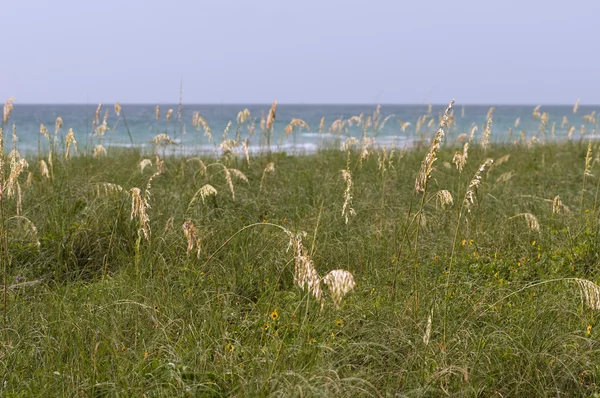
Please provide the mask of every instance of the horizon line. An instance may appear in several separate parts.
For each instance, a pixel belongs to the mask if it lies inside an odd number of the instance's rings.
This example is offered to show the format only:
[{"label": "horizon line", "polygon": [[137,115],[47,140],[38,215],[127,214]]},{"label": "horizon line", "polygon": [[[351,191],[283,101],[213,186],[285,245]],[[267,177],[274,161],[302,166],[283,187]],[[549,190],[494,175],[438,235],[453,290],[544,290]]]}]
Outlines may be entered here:
[{"label": "horizon line", "polygon": [[[338,103],[332,102],[321,103],[283,102],[278,101],[278,105],[291,106],[388,106],[447,106],[447,103],[420,103],[398,102],[364,103],[356,102],[342,102]],[[501,103],[467,103],[454,105],[455,107],[470,106],[529,106],[534,107],[538,106],[557,107],[573,107],[575,103],[551,103],[547,104],[541,103],[511,103],[503,102]],[[191,102],[189,103],[183,102],[182,107],[191,106],[271,106],[273,103],[263,102],[250,102],[246,103],[242,102]],[[104,105],[114,105],[118,102],[22,102],[14,101],[15,107],[22,105],[73,105],[82,106],[91,105],[95,106],[100,103]],[[130,105],[142,105],[144,106],[169,105],[179,106],[178,102],[119,102],[121,106]],[[587,107],[600,106],[600,104],[581,104],[580,102],[579,107]]]}]

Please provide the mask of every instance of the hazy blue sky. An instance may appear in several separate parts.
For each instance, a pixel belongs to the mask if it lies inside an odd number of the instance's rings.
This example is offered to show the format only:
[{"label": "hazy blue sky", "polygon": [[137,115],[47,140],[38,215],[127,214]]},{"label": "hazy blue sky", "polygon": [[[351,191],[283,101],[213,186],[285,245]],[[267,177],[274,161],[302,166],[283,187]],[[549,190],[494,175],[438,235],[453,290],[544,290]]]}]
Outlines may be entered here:
[{"label": "hazy blue sky", "polygon": [[572,104],[580,96],[582,104],[600,104],[599,0],[505,0],[489,1],[479,0],[431,1],[419,0],[260,0],[161,1],[155,0],[29,0],[3,1],[0,10],[2,29],[0,75],[0,99],[15,96],[18,103],[62,102],[75,103],[115,102],[134,103],[178,102],[180,81],[183,77],[184,103],[268,103],[275,99],[283,103],[446,103],[451,97],[462,103]]}]

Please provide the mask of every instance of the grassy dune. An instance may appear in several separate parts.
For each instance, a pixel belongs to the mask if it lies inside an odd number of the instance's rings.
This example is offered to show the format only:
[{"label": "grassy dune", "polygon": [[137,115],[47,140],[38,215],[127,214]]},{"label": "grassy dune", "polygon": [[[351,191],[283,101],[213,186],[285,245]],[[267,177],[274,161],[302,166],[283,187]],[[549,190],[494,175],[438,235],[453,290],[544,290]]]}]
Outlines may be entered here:
[{"label": "grassy dune", "polygon": [[[138,238],[138,221],[130,219],[132,186],[144,188],[155,167],[139,168],[140,153],[122,152],[99,158],[79,157],[55,163],[53,182],[42,179],[32,160],[33,183],[23,190],[23,215],[37,226],[39,249],[25,220],[7,216],[8,266],[7,324],[3,331],[0,358],[4,393],[94,396],[121,393],[136,395],[383,395],[399,392],[406,395],[549,395],[585,395],[595,391],[600,370],[595,312],[582,303],[577,283],[566,278],[598,279],[598,233],[597,178],[587,177],[582,199],[586,145],[573,144],[526,147],[494,147],[485,155],[497,159],[510,153],[508,161],[484,173],[472,208],[466,213],[462,198],[484,155],[472,149],[463,173],[443,165],[451,160],[454,151],[442,150],[426,194],[425,223],[414,222],[423,194],[414,194],[414,179],[425,152],[418,150],[394,154],[385,172],[379,169],[376,153],[360,163],[360,153],[350,152],[354,216],[346,224],[341,212],[346,186],[340,171],[346,167],[347,153],[328,150],[306,156],[267,155],[251,159],[250,167],[241,159],[203,159],[206,165],[217,161],[244,172],[250,182],[234,181],[235,201],[231,196],[222,167],[209,167],[205,177],[196,161],[182,158],[165,158],[165,171],[153,179],[147,212],[151,231],[149,239]],[[288,250],[289,237],[272,223],[294,232],[307,231],[304,242],[320,275],[338,267],[353,272],[357,284],[336,309],[325,286],[324,305],[293,284],[294,250]],[[201,255],[186,254],[187,242],[181,227],[186,220],[194,222],[201,240]],[[196,191],[208,182],[219,192],[188,208]],[[443,207],[433,198],[441,188],[452,192],[454,204]],[[552,199],[558,194],[569,210],[552,213]],[[529,229],[523,212],[539,219],[540,232]],[[124,191],[105,192],[104,182],[120,185]],[[15,214],[15,202],[5,201],[6,214]],[[275,171],[262,176],[265,166],[272,160]],[[424,342],[429,316],[432,326],[428,344]]]},{"label": "grassy dune", "polygon": [[[424,193],[415,193],[415,181],[428,147],[395,152],[375,150],[362,157],[359,145],[347,151],[323,150],[311,155],[290,156],[279,153],[251,156],[249,166],[244,156],[194,159],[164,155],[164,168],[140,152],[111,149],[102,156],[56,156],[47,179],[35,157],[28,159],[29,167],[21,176],[22,214],[17,216],[17,200],[4,192],[2,204],[6,316],[0,334],[0,388],[3,396],[474,396],[594,396],[600,381],[599,304],[599,222],[597,146],[586,142],[493,146],[485,150],[473,141],[462,173],[451,162],[459,147],[446,144],[439,151]],[[329,285],[322,284],[322,302],[294,283],[296,244],[285,231],[296,234],[303,232],[304,259],[311,259],[320,277],[337,268],[352,272],[356,286],[335,306]],[[132,188],[138,188],[148,217],[147,239],[138,216],[132,218]],[[182,226],[188,220],[195,226],[191,251]],[[200,199],[199,190],[208,183],[218,192]],[[141,171],[139,164],[146,157],[153,162]],[[479,167],[489,158],[496,160],[478,173]],[[464,202],[471,185],[473,201]],[[342,211],[347,198],[348,223]],[[230,173],[235,199],[226,175]]]}]

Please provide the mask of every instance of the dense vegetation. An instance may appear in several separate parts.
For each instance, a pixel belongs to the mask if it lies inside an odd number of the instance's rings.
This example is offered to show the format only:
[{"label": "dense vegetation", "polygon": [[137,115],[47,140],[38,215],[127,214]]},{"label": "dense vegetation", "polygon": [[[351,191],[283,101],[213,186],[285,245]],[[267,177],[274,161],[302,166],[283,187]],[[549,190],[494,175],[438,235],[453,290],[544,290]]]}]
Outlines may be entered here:
[{"label": "dense vegetation", "polygon": [[[486,147],[472,141],[462,173],[453,164],[454,153],[464,147],[447,142],[437,153],[423,193],[415,191],[415,181],[430,146],[418,146],[410,150],[371,149],[363,153],[359,144],[295,156],[278,153],[244,156],[188,158],[159,151],[161,159],[133,150],[110,149],[107,154],[55,157],[46,178],[43,164],[32,155],[16,189],[22,192],[8,196],[9,171],[2,201],[2,238],[6,312],[0,335],[0,388],[4,396],[394,396],[593,396],[600,381],[600,350],[598,326],[600,263],[597,146],[586,141],[555,144],[521,144]],[[351,271],[355,285],[337,306],[331,298],[331,285],[322,284],[322,303],[307,283],[301,289],[295,277],[299,257],[309,261],[321,278],[334,269]],[[17,155],[7,156],[5,166],[17,167]],[[296,251],[300,232],[305,251]]]}]

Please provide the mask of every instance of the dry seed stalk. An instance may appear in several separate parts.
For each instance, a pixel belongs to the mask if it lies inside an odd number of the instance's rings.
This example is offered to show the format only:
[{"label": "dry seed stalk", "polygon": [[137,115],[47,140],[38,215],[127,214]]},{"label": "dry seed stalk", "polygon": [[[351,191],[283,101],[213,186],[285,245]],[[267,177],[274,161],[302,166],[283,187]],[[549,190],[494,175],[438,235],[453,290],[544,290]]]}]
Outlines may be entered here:
[{"label": "dry seed stalk", "polygon": [[469,184],[465,197],[464,203],[469,212],[472,204],[474,204],[474,196],[478,187],[479,187],[481,183],[482,175],[486,168],[493,164],[493,159],[486,159],[482,164],[477,171]]},{"label": "dry seed stalk", "polygon": [[346,184],[346,187],[344,193],[344,202],[342,208],[342,215],[345,219],[345,223],[348,224],[349,218],[355,216],[356,214],[355,210],[352,207],[352,187],[353,183],[351,174],[349,169],[343,169],[342,172],[342,176]]},{"label": "dry seed stalk", "polygon": [[330,289],[335,306],[339,307],[344,296],[349,292],[355,287],[355,282],[352,274],[345,270],[338,269],[329,272],[323,279],[323,281]]},{"label": "dry seed stalk", "polygon": [[201,249],[201,240],[199,236],[197,228],[194,225],[190,220],[184,221],[183,228],[184,234],[187,240],[188,245],[187,248],[187,256],[193,250],[196,245],[196,255],[198,259],[200,257]]},{"label": "dry seed stalk", "polygon": [[15,98],[13,97],[9,97],[6,101],[4,105],[3,124],[7,124],[14,107],[13,102],[14,104]]},{"label": "dry seed stalk", "polygon": [[288,136],[298,127],[302,127],[306,129],[308,131],[310,131],[310,127],[304,120],[293,118],[290,123],[286,126],[285,131],[286,136]]},{"label": "dry seed stalk", "polygon": [[440,122],[439,127],[432,144],[421,165],[421,169],[415,181],[415,191],[418,193],[426,191],[427,182],[431,176],[434,162],[437,160],[437,154],[441,145],[445,133],[444,129],[447,125],[450,112],[454,103],[453,99],[446,109]]}]

